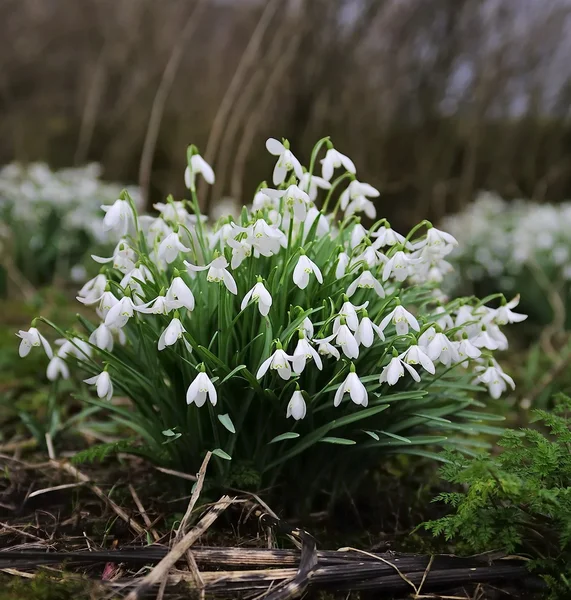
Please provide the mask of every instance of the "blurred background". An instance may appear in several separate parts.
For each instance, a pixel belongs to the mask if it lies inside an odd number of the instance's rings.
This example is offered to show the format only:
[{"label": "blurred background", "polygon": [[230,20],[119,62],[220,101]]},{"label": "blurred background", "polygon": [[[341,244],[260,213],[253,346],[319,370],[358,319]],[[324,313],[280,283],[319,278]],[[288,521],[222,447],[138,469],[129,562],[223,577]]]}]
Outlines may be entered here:
[{"label": "blurred background", "polygon": [[184,194],[183,172],[187,145],[194,142],[216,171],[217,184],[200,199],[210,207],[226,196],[249,203],[256,184],[270,172],[272,160],[263,146],[266,137],[287,137],[303,163],[317,138],[330,134],[337,148],[354,158],[360,179],[381,189],[383,213],[400,228],[465,208],[479,189],[493,190],[506,198],[523,197],[539,201],[559,201],[571,195],[570,56],[571,3],[567,0],[71,0],[3,0],[0,6],[0,163],[46,161],[53,169],[101,162],[104,178],[139,185],[144,203],[157,202],[170,192],[179,197]]}]

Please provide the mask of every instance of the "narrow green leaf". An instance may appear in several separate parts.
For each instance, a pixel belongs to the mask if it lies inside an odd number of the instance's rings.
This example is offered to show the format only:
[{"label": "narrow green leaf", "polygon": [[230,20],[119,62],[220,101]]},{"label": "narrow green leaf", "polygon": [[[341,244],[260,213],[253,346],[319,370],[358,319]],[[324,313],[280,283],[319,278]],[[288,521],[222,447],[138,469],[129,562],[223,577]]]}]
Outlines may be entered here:
[{"label": "narrow green leaf", "polygon": [[246,368],[246,365],[242,364],[243,365],[240,365],[234,369],[227,375],[224,378],[220,383],[220,384],[224,384],[227,380],[231,379],[235,374]]},{"label": "narrow green leaf", "polygon": [[219,448],[212,450],[212,454],[221,458],[225,460],[231,460],[231,456]]},{"label": "narrow green leaf", "polygon": [[380,430],[379,432],[387,436],[400,441],[407,444],[412,444],[412,441],[408,438],[389,432]]},{"label": "narrow green leaf", "polygon": [[374,440],[379,441],[380,439],[378,435],[378,434],[373,431],[363,430],[364,434],[365,433],[374,439]]},{"label": "narrow green leaf", "polygon": [[271,444],[276,442],[285,440],[299,438],[300,434],[296,432],[286,432],[284,433],[279,435],[273,438],[268,444]]},{"label": "narrow green leaf", "polygon": [[219,414],[218,417],[219,420],[226,429],[230,432],[234,434],[236,433],[235,427],[229,415],[227,414]]},{"label": "narrow green leaf", "polygon": [[318,441],[322,442],[334,444],[345,445],[355,445],[356,441],[344,438],[334,437],[325,437]]}]

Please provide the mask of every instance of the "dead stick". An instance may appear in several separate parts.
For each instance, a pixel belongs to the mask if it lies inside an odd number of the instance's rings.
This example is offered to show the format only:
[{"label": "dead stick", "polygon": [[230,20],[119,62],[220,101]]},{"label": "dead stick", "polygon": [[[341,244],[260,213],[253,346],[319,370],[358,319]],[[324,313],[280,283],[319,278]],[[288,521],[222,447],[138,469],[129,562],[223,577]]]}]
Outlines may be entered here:
[{"label": "dead stick", "polygon": [[129,489],[135,503],[142,517],[149,532],[152,534],[155,541],[160,541],[160,536],[156,530],[154,529],[153,525],[135,489],[132,484],[129,484]]},{"label": "dead stick", "polygon": [[187,524],[190,519],[193,510],[202,490],[204,482],[207,467],[212,454],[210,451],[208,451],[199,470],[197,477],[197,482],[194,487],[187,509],[181,521],[175,536],[175,541],[179,541],[182,537],[184,535]]}]

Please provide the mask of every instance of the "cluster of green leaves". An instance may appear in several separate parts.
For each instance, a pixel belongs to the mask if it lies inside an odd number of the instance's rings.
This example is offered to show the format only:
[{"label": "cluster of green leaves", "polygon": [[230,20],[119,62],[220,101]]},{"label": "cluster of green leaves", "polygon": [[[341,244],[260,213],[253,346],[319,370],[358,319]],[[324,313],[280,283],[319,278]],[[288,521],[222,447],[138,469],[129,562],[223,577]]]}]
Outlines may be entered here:
[{"label": "cluster of green leaves", "polygon": [[530,567],[543,575],[549,584],[554,597],[568,598],[571,593],[571,399],[560,394],[553,411],[533,410],[538,422],[546,431],[528,428],[520,431],[506,430],[499,443],[505,450],[497,456],[484,455],[469,459],[457,453],[447,453],[447,463],[442,468],[442,477],[450,483],[463,486],[463,491],[441,493],[435,500],[443,502],[453,508],[452,513],[437,520],[426,523],[425,527],[436,535],[444,535],[447,540],[457,540],[460,547],[477,552],[499,550],[531,556]]}]

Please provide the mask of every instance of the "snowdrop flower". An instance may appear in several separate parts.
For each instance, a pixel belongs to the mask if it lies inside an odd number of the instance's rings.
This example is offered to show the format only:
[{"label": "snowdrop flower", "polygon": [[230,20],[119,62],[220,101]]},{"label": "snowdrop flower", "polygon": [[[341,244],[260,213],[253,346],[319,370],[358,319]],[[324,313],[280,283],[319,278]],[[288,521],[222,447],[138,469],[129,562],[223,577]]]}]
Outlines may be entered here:
[{"label": "snowdrop flower", "polygon": [[425,349],[427,348],[430,343],[434,338],[436,334],[436,330],[434,326],[430,326],[429,328],[424,331],[421,335],[418,340],[418,345]]},{"label": "snowdrop flower", "polygon": [[113,348],[114,343],[112,334],[110,329],[102,322],[91,334],[89,338],[89,342],[94,345],[103,350],[111,352]]},{"label": "snowdrop flower", "polygon": [[342,166],[350,173],[355,174],[356,170],[354,163],[350,158],[334,149],[335,148],[329,148],[324,158],[320,160],[322,167],[322,176],[326,181],[330,181],[333,175],[334,170]]},{"label": "snowdrop flower", "polygon": [[159,296],[147,303],[141,305],[135,306],[135,311],[146,314],[160,314],[165,315],[169,313],[171,309],[168,304],[167,300],[165,296]]},{"label": "snowdrop flower", "polygon": [[461,341],[457,345],[457,351],[460,359],[464,364],[470,359],[475,359],[481,356],[481,350],[472,344],[466,333],[464,333]]},{"label": "snowdrop flower", "polygon": [[385,298],[385,292],[381,284],[372,274],[369,270],[365,270],[355,281],[353,281],[350,285],[347,290],[347,296],[351,297],[355,293],[358,288],[373,289],[380,298]]},{"label": "snowdrop flower", "polygon": [[509,345],[507,337],[505,335],[496,324],[490,323],[487,327],[487,331],[489,335],[498,345],[498,350],[502,351],[503,350],[507,349]]},{"label": "snowdrop flower", "polygon": [[293,282],[301,289],[305,289],[309,282],[309,276],[312,272],[321,285],[323,282],[323,278],[319,267],[304,254],[301,254],[293,273]]},{"label": "snowdrop flower", "polygon": [[286,418],[292,417],[296,420],[302,420],[306,415],[306,404],[301,391],[298,388],[293,394],[287,406]]},{"label": "snowdrop flower", "polygon": [[424,239],[414,244],[415,249],[421,250],[421,258],[441,257],[450,253],[458,243],[456,239],[451,235],[445,232],[429,226],[426,235]]},{"label": "snowdrop flower", "polygon": [[367,407],[368,403],[368,394],[366,388],[360,380],[355,371],[355,367],[351,363],[351,370],[347,377],[337,390],[334,399],[334,406],[338,407],[341,403],[345,394],[348,393],[351,399],[355,404]]},{"label": "snowdrop flower", "polygon": [[423,348],[418,345],[411,345],[406,351],[399,356],[405,364],[412,365],[420,364],[428,373],[435,374],[435,367],[430,357],[424,352]]},{"label": "snowdrop flower", "polygon": [[368,235],[368,231],[358,222],[353,228],[351,233],[350,244],[351,249],[353,249],[361,243],[363,239],[365,239]]},{"label": "snowdrop flower", "polygon": [[341,252],[338,256],[336,269],[335,274],[336,278],[339,279],[345,275],[346,269],[349,264],[350,259],[347,253]]},{"label": "snowdrop flower", "polygon": [[119,269],[122,273],[126,273],[135,268],[136,255],[135,252],[125,241],[121,240],[115,248],[111,257],[100,257],[96,255],[91,255],[91,258],[96,262],[101,264],[112,263],[114,268]]},{"label": "snowdrop flower", "polygon": [[241,304],[241,310],[244,310],[248,304],[252,301],[258,304],[259,313],[263,316],[267,316],[272,305],[272,299],[271,295],[260,279],[244,297]]},{"label": "snowdrop flower", "polygon": [[307,361],[313,359],[318,369],[322,371],[322,363],[321,358],[318,353],[308,342],[305,338],[305,334],[300,331],[300,337],[293,353],[292,366],[293,364],[293,371],[297,374],[301,374],[306,366]]},{"label": "snowdrop flower", "polygon": [[300,180],[299,184],[299,188],[308,194],[311,200],[313,201],[317,198],[318,192],[318,188],[323,189],[331,189],[331,183],[325,179],[317,176],[316,175],[312,175],[308,172],[304,172]]},{"label": "snowdrop flower", "polygon": [[278,228],[270,225],[263,219],[257,219],[252,228],[249,240],[255,250],[264,256],[271,256],[278,253],[281,247],[287,247],[287,238],[283,232]]},{"label": "snowdrop flower", "polygon": [[409,326],[416,331],[420,331],[420,327],[417,320],[412,314],[399,304],[382,320],[379,326],[382,332],[391,321],[395,327],[397,335],[406,335],[409,330]]},{"label": "snowdrop flower", "polygon": [[144,292],[140,283],[141,282],[154,281],[152,274],[146,266],[142,265],[136,267],[124,275],[119,285],[123,288],[129,287],[133,293],[135,292],[144,298]]},{"label": "snowdrop flower", "polygon": [[55,381],[60,377],[67,380],[70,375],[68,366],[65,362],[61,357],[56,355],[50,361],[47,368],[46,375],[49,381]]},{"label": "snowdrop flower", "polygon": [[511,309],[516,307],[519,303],[520,297],[518,295],[509,302],[489,312],[482,320],[484,323],[488,323],[493,320],[497,325],[505,325],[524,321],[529,316],[524,314],[513,312]]},{"label": "snowdrop flower", "polygon": [[396,384],[400,378],[404,375],[405,368],[417,383],[420,381],[420,376],[412,366],[402,360],[399,356],[395,356],[383,370],[378,381],[381,383],[387,382],[391,386]]},{"label": "snowdrop flower", "polygon": [[344,302],[340,309],[338,314],[333,323],[333,332],[336,333],[341,325],[343,318],[351,330],[355,332],[358,329],[359,321],[357,313],[358,310],[366,309],[370,305],[368,301],[361,305],[353,305],[347,298]]},{"label": "snowdrop flower", "polygon": [[407,277],[409,273],[409,266],[416,265],[420,260],[413,258],[402,251],[397,251],[387,262],[383,270],[383,276],[382,274],[383,281],[387,281],[392,276],[397,282],[403,282]]},{"label": "snowdrop flower", "polygon": [[202,271],[208,269],[207,280],[209,282],[214,282],[218,283],[223,282],[225,286],[232,294],[237,295],[237,287],[234,279],[227,269],[228,263],[224,256],[219,256],[206,266],[199,266],[193,265],[187,261],[183,261],[185,265],[190,272],[195,271]]},{"label": "snowdrop flower", "polygon": [[[316,236],[319,238],[327,234],[330,230],[330,226],[326,217],[314,206],[311,206],[308,211],[305,220],[303,236],[303,240],[305,243],[305,240],[317,218],[317,226],[315,232]],[[285,241],[287,246],[287,239],[284,234]]]},{"label": "snowdrop flower", "polygon": [[166,301],[167,310],[185,308],[190,311],[193,311],[195,307],[195,300],[191,290],[180,276],[176,276],[172,281],[166,293],[165,299]]},{"label": "snowdrop flower", "polygon": [[444,330],[448,329],[452,329],[454,326],[454,321],[452,317],[446,310],[443,306],[438,306],[435,310],[435,315],[438,315],[436,322],[439,327]]},{"label": "snowdrop flower", "polygon": [[487,367],[481,366],[476,369],[479,373],[477,380],[487,385],[490,394],[494,399],[498,399],[507,388],[508,384],[512,389],[515,389],[515,384],[512,378],[503,371],[497,362],[493,361],[491,365]]},{"label": "snowdrop flower", "polygon": [[191,384],[187,390],[186,397],[186,401],[188,405],[194,402],[200,409],[205,403],[208,398],[213,406],[215,406],[217,402],[217,392],[211,380],[205,372],[200,372]]},{"label": "snowdrop flower", "polygon": [[55,341],[56,345],[60,345],[57,355],[61,358],[66,358],[69,354],[80,360],[84,360],[86,358],[91,356],[92,352],[91,346],[83,340],[77,337],[74,337],[70,339],[59,339]]},{"label": "snowdrop flower", "polygon": [[443,333],[438,332],[434,336],[434,338],[430,341],[426,347],[426,353],[432,361],[439,360],[443,365],[448,366],[454,362],[459,362],[459,356],[455,344],[449,340]]},{"label": "snowdrop flower", "polygon": [[365,315],[361,320],[355,334],[355,338],[358,344],[368,348],[371,347],[374,341],[374,334],[376,333],[383,342],[385,337],[379,326],[373,323],[367,315],[365,310]]},{"label": "snowdrop flower", "polygon": [[214,249],[218,245],[222,249],[226,243],[228,239],[232,238],[235,232],[235,228],[234,224],[230,223],[225,223],[215,232],[210,235],[210,249]]},{"label": "snowdrop flower", "polygon": [[346,217],[358,212],[364,212],[370,218],[376,217],[376,210],[373,203],[368,199],[371,197],[378,197],[380,194],[378,190],[372,186],[368,184],[353,180],[340,196],[340,206],[342,210],[346,212]]},{"label": "snowdrop flower", "polygon": [[162,218],[166,221],[173,223],[186,223],[187,218],[191,216],[186,209],[183,201],[171,201],[173,202],[161,203],[156,203],[152,206],[161,213]]},{"label": "snowdrop flower", "polygon": [[100,299],[104,292],[107,284],[107,277],[103,274],[98,274],[98,275],[84,284],[78,293],[77,300],[84,304],[88,305],[96,303]]},{"label": "snowdrop flower", "polygon": [[309,195],[298,187],[297,185],[290,185],[283,194],[285,206],[291,211],[293,211],[294,217],[299,221],[303,221],[306,219],[308,207],[310,200]]},{"label": "snowdrop flower", "polygon": [[101,297],[100,300],[97,312],[100,317],[104,319],[107,315],[110,309],[117,304],[119,301],[114,294],[110,291],[105,291]]},{"label": "snowdrop flower", "polygon": [[189,189],[193,191],[195,190],[195,180],[197,175],[201,174],[206,182],[211,185],[215,182],[215,177],[214,172],[209,164],[198,154],[193,154],[190,159],[190,163],[186,168],[184,174],[185,185]]},{"label": "snowdrop flower", "polygon": [[316,343],[318,347],[317,349],[319,354],[323,356],[329,357],[333,357],[337,360],[341,359],[340,358],[340,353],[330,342],[325,339],[313,339],[314,343]]},{"label": "snowdrop flower", "polygon": [[21,340],[19,347],[19,356],[23,358],[27,356],[33,347],[43,346],[46,355],[51,359],[53,355],[51,347],[49,343],[44,336],[40,333],[38,329],[34,327],[30,327],[28,331],[21,330],[16,334]]},{"label": "snowdrop flower", "polygon": [[481,330],[471,341],[474,346],[478,348],[485,348],[489,350],[497,350],[499,346],[498,342],[491,337],[488,332],[486,327],[484,325]]},{"label": "snowdrop flower", "polygon": [[269,138],[266,142],[266,147],[270,154],[278,157],[273,173],[273,181],[274,185],[281,185],[285,180],[288,172],[293,170],[297,178],[301,180],[303,176],[303,172],[301,164],[289,149],[284,144],[273,138]]},{"label": "snowdrop flower", "polygon": [[329,341],[335,338],[336,345],[340,347],[347,358],[358,358],[359,352],[359,345],[353,333],[345,323],[345,319],[341,318],[341,323],[333,335],[323,339]]},{"label": "snowdrop flower", "polygon": [[406,248],[411,246],[406,242],[406,238],[400,234],[396,232],[388,225],[381,227],[376,231],[369,234],[376,239],[373,245],[375,248],[379,248],[387,246],[393,246],[397,244],[405,245]]},{"label": "snowdrop flower", "polygon": [[275,370],[283,380],[289,380],[291,377],[291,369],[290,362],[293,357],[289,356],[282,348],[280,343],[278,342],[276,351],[267,359],[262,363],[256,374],[256,379],[261,379],[269,369]]},{"label": "snowdrop flower", "polygon": [[113,385],[111,381],[110,377],[107,371],[100,372],[100,374],[84,380],[82,380],[86,383],[90,385],[96,385],[97,396],[101,399],[104,398],[109,401],[113,395]]},{"label": "snowdrop flower", "polygon": [[362,254],[356,257],[354,260],[355,263],[364,262],[370,269],[375,267],[386,263],[388,259],[384,254],[379,251],[375,249],[373,245],[371,245],[366,247]]},{"label": "snowdrop flower", "polygon": [[229,238],[227,241],[228,246],[232,248],[231,266],[234,270],[238,268],[246,258],[249,258],[252,254],[253,249],[251,243],[247,238],[239,241]]},{"label": "snowdrop flower", "polygon": [[134,226],[134,219],[130,204],[127,200],[117,199],[112,206],[108,206],[102,205],[101,208],[106,213],[103,221],[103,226],[106,231],[112,230],[113,232],[122,237],[126,236],[131,226]]},{"label": "snowdrop flower", "polygon": [[173,345],[180,339],[181,339],[186,331],[179,318],[175,317],[172,320],[165,330],[164,330],[159,338],[158,343],[158,350],[161,351],[165,349],[165,347]]},{"label": "snowdrop flower", "polygon": [[109,309],[105,318],[105,325],[108,327],[112,327],[121,328],[125,326],[134,313],[135,306],[131,298],[127,296],[125,296]]},{"label": "snowdrop flower", "polygon": [[305,317],[305,318],[302,323],[302,328],[307,338],[313,338],[314,332],[314,326],[309,317]]},{"label": "snowdrop flower", "polygon": [[181,242],[178,233],[172,231],[160,244],[157,253],[159,258],[169,264],[173,262],[177,259],[179,252],[190,252],[191,249],[185,246]]},{"label": "snowdrop flower", "polygon": [[364,213],[368,218],[373,219],[375,218],[377,214],[376,209],[372,201],[364,196],[359,196],[351,201],[348,205],[345,211],[346,218],[356,213]]}]

